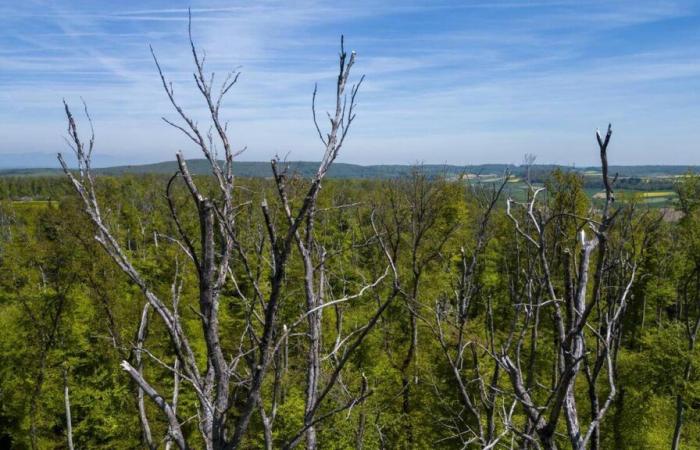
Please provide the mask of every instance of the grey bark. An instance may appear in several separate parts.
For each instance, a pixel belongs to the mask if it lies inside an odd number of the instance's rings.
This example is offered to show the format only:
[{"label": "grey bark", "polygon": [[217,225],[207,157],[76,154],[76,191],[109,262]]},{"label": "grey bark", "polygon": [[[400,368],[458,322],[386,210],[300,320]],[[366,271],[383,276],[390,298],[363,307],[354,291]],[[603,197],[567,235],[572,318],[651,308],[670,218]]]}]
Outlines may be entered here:
[{"label": "grey bark", "polygon": [[[355,52],[348,56],[341,43],[340,67],[337,85],[335,114],[330,116],[331,129],[325,138],[318,130],[325,147],[323,158],[300,207],[294,212],[280,187],[280,196],[290,227],[279,236],[265,201],[261,206],[273,255],[273,272],[269,282],[269,293],[265,299],[250,270],[245,251],[238,240],[235,218],[233,160],[237,153],[232,150],[225,126],[218,117],[221,100],[237,81],[238,73],[234,72],[226,78],[217,95],[212,88],[213,78],[205,75],[204,61],[193,43],[190,20],[190,44],[195,67],[195,82],[208,108],[213,132],[206,136],[176,101],[172,84],[168,84],[154,52],[153,57],[165,92],[183,125],[163,119],[182,132],[199,147],[209,164],[221,198],[216,202],[200,191],[181,153],[177,154],[178,172],[169,182],[166,192],[171,214],[179,236],[170,240],[177,243],[194,264],[198,278],[199,316],[206,347],[206,371],[200,371],[195,353],[184,330],[174,301],[173,307],[167,306],[146,282],[104,220],[97,197],[91,165],[94,137],[91,120],[85,109],[92,133],[88,141],[84,142],[79,135],[76,122],[66,103],[65,110],[68,123],[69,142],[78,160],[78,172],[71,171],[59,153],[59,160],[65,173],[71,182],[96,230],[96,239],[119,267],[141,290],[149,305],[164,323],[177,358],[174,368],[175,388],[171,404],[143,376],[140,358],[136,368],[124,360],[122,366],[139,388],[139,407],[146,442],[152,441],[143,403],[144,394],[153,400],[169,423],[169,436],[180,449],[188,448],[176,407],[180,375],[192,389],[198,402],[200,434],[207,450],[234,449],[242,446],[253,412],[261,405],[262,387],[274,354],[278,347],[275,341],[281,327],[277,317],[288,262],[298,231],[313,210],[322,181],[341,148],[355,117],[356,97],[361,81],[350,88],[349,102],[345,102],[346,88],[355,59]],[[258,293],[263,310],[261,335],[253,335],[254,346],[228,358],[224,353],[219,333],[218,312],[221,290],[230,274],[229,265],[234,249]],[[176,208],[170,196],[171,187],[177,177],[182,178],[197,210],[200,234],[197,247],[181,225]],[[313,436],[314,427],[328,415],[316,416],[321,402],[338,378],[337,372],[332,374],[330,384],[316,397],[312,394],[318,390],[318,369],[311,375],[310,405],[303,430]],[[231,375],[245,379],[241,408],[232,408]],[[217,159],[213,141],[216,136],[224,150],[225,159],[222,165]],[[314,327],[320,330],[320,310],[313,310],[309,317]],[[249,364],[246,371],[233,372],[241,359]],[[320,331],[312,338],[320,345]],[[345,359],[337,366],[341,368],[349,355],[342,355]]]},{"label": "grey bark", "polygon": [[71,408],[69,390],[67,369],[65,367],[63,371],[64,391],[64,402],[66,421],[66,428],[67,448],[70,450],[74,450],[73,435],[72,423]]},{"label": "grey bark", "polygon": [[[536,208],[536,198],[541,189],[535,190],[527,203],[522,204],[526,221],[524,226],[512,213],[512,205],[518,204],[509,199],[507,206],[507,214],[514,224],[516,231],[528,244],[536,249],[542,273],[543,288],[550,298],[534,306],[538,309],[551,304],[558,353],[551,385],[551,392],[547,401],[538,405],[534,403],[523,377],[520,361],[520,349],[524,343],[528,325],[535,316],[531,310],[523,310],[524,324],[520,332],[514,325],[504,348],[494,356],[509,376],[518,401],[528,416],[528,424],[520,433],[526,447],[535,437],[544,448],[555,448],[554,433],[563,414],[566,425],[568,438],[573,449],[597,448],[599,444],[599,426],[616,395],[616,362],[619,331],[631,286],[635,279],[636,266],[633,257],[615,262],[623,268],[622,289],[605,300],[607,305],[601,308],[601,292],[608,246],[608,233],[620,210],[612,211],[614,196],[608,173],[607,150],[612,130],[609,126],[605,138],[596,132],[600,153],[606,197],[600,221],[587,217],[572,217],[580,222],[579,259],[575,271],[569,257],[565,258],[565,287],[563,297],[557,294],[550,266],[545,227],[550,224],[552,218],[546,208]],[[575,394],[576,379],[584,367],[591,406],[591,419],[583,429]],[[603,369],[607,375],[609,393],[601,402],[596,387],[597,380]],[[593,279],[593,292],[589,296],[587,289],[592,255],[595,249],[597,258]],[[583,228],[593,229],[593,238],[587,239]],[[590,319],[594,311],[598,324],[597,329]],[[566,316],[562,315],[560,304],[564,305]],[[593,329],[592,335],[586,336],[587,328]],[[588,338],[594,343],[588,350]],[[520,309],[516,308],[516,322]],[[534,329],[531,336],[537,336]],[[533,386],[529,380],[527,385]]]}]

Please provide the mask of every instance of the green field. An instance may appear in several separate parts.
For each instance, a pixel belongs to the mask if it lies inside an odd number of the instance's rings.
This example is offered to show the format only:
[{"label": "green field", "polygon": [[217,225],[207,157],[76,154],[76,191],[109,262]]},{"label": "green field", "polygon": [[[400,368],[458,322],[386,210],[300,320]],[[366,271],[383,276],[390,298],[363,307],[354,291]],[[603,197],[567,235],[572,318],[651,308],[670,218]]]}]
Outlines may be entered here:
[{"label": "green field", "polygon": [[[659,190],[651,190],[615,189],[615,195],[616,201],[623,203],[634,203],[644,205],[653,208],[662,208],[673,207],[677,200],[678,196],[676,192],[667,189]],[[527,199],[528,185],[520,178],[512,177],[506,189],[510,197],[517,201],[523,201]],[[594,204],[602,203],[604,199],[604,190],[593,188],[584,188],[584,192],[592,200]],[[494,176],[487,175],[479,177],[479,182],[485,184],[502,182],[503,178]],[[543,187],[542,183],[533,183],[532,188],[537,189]],[[474,179],[469,182],[475,183]]]}]

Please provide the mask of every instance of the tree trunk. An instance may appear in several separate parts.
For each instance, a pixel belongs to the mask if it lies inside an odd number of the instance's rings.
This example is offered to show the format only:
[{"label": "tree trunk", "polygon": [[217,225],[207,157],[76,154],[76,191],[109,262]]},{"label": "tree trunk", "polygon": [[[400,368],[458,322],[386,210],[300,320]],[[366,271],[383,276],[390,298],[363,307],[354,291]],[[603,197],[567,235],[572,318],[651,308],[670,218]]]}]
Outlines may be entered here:
[{"label": "tree trunk", "polygon": [[70,402],[68,382],[67,371],[65,368],[63,373],[64,385],[64,400],[65,406],[66,424],[67,446],[68,450],[74,450],[72,427],[71,409]]},{"label": "tree trunk", "polygon": [[681,395],[676,395],[676,418],[673,437],[672,446],[672,450],[678,450],[680,444],[680,440],[681,434],[684,418],[684,410],[683,399]]},{"label": "tree trunk", "polygon": [[624,409],[624,405],[625,389],[621,386],[619,394],[616,401],[615,413],[613,423],[613,428],[615,448],[621,450],[626,447],[624,437],[622,432],[623,426],[622,420],[624,416],[623,413]]},{"label": "tree trunk", "polygon": [[402,412],[404,416],[404,427],[408,444],[412,447],[414,443],[414,437],[411,419],[411,409],[410,394],[411,382],[410,368],[415,356],[417,344],[417,319],[414,312],[410,310],[411,320],[411,340],[408,351],[401,368],[402,376],[402,393],[403,399],[402,408]]},{"label": "tree trunk", "polygon": [[[321,310],[309,314],[309,341],[310,346],[308,355],[307,370],[306,414],[311,415],[317,401],[318,389],[318,384],[320,372],[320,358]],[[315,426],[310,426],[306,432],[306,444],[308,450],[316,450],[317,446],[317,439]],[[312,421],[314,417],[307,417],[307,421]]]},{"label": "tree trunk", "polygon": [[[591,405],[591,420],[592,422],[596,420],[598,416],[600,409],[599,401],[597,395],[595,381],[595,377],[589,385],[589,398]],[[596,426],[591,435],[590,442],[590,450],[598,450],[600,447],[600,425]]]}]

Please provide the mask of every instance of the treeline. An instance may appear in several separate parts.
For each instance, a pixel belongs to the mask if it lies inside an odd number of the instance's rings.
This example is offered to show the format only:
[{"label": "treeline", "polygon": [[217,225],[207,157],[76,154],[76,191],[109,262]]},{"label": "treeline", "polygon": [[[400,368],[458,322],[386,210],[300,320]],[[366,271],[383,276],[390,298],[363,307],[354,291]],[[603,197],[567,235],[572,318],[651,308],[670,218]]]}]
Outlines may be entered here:
[{"label": "treeline", "polygon": [[[573,389],[582,435],[589,429],[596,398],[601,408],[614,386],[615,395],[601,421],[598,448],[669,448],[677,427],[680,449],[700,446],[699,356],[695,344],[700,318],[700,183],[691,177],[678,186],[684,217],[679,223],[663,223],[657,213],[631,205],[621,206],[607,235],[606,254],[589,251],[591,271],[586,282],[580,269],[591,233],[585,219],[591,212],[579,175],[556,173],[534,200],[535,223],[526,210],[510,204],[511,219],[498,192],[435,179],[417,171],[405,179],[381,181],[326,181],[319,195],[314,245],[325,250],[323,303],[352,298],[322,309],[320,384],[326,386],[349,342],[363,330],[381,305],[394,296],[360,346],[354,350],[320,410],[329,416],[315,424],[319,448],[481,448],[490,440],[496,448],[527,447],[529,437],[538,440],[537,426],[510,375],[521,373],[530,401],[549,416],[564,357],[557,345],[557,310],[572,323],[577,309],[566,301],[586,284],[585,303],[594,305],[581,335],[587,352],[581,354]],[[166,328],[150,310],[147,335],[138,340],[145,298],[94,239],[95,232],[75,195],[62,195],[52,203],[0,202],[0,357],[0,440],[9,448],[65,448],[67,428],[64,387],[68,388],[75,448],[144,448],[146,442],[138,407],[144,405],[153,446],[165,445],[169,422],[153,401],[139,402],[139,390],[128,374],[118,369],[121,360],[141,363],[145,378],[169,399],[173,393],[173,365],[177,358]],[[179,313],[193,348],[203,350],[206,343],[200,326],[197,268],[174,237],[179,235],[163,192],[166,179],[147,178],[97,178],[98,192],[106,222],[152,290],[165,298],[179,290]],[[266,409],[274,449],[288,442],[304,427],[310,324],[300,319],[306,309],[303,260],[296,249],[283,284],[278,333],[296,323],[295,329],[282,339],[262,388],[262,408]],[[238,239],[253,244],[247,270],[237,258],[221,293],[220,326],[224,348],[235,356],[248,326],[256,327],[255,282],[271,276],[270,243],[263,239],[265,222],[258,205],[276,194],[273,180],[240,180],[236,191]],[[201,448],[197,399],[191,388],[180,387],[177,415],[191,447]],[[196,235],[197,213],[187,206],[189,193],[181,183],[171,191],[183,228]],[[252,417],[243,448],[264,447],[266,424],[259,411]],[[570,446],[565,416],[553,423],[553,445]],[[611,318],[609,310],[624,314],[611,342],[602,338]],[[291,178],[292,203],[298,204],[309,180]],[[270,202],[270,216],[277,227],[284,227],[284,211]],[[33,192],[34,179],[15,179],[16,187]],[[197,178],[200,189],[215,192],[215,182]],[[604,343],[615,353],[613,359],[599,358]],[[632,281],[623,310],[618,309],[628,281]],[[336,414],[331,412],[362,396],[358,402]],[[234,401],[230,415],[238,414],[244,405]],[[546,272],[539,254],[543,248],[549,265]],[[523,367],[509,374],[508,360]],[[596,267],[605,273],[596,288]],[[395,265],[396,275],[388,274],[388,260]],[[546,228],[538,238],[536,223]]]},{"label": "treeline", "polygon": [[[556,171],[572,172],[584,174],[585,187],[603,189],[600,176],[591,174],[600,172],[600,166],[577,167],[542,164],[527,165],[499,164],[466,165],[430,164],[421,164],[422,169],[428,176],[439,177],[458,178],[466,174],[484,176],[488,179],[508,173],[514,177],[525,178],[529,175],[530,182],[543,183]],[[675,177],[697,173],[697,166],[610,166],[610,173],[618,175],[618,189],[661,190],[673,189]],[[334,163],[328,171],[327,178],[356,179],[383,179],[409,176],[414,166],[409,165],[370,165],[366,166],[344,163]],[[93,168],[98,175],[121,176],[155,175],[168,176],[178,169],[175,161],[150,164]],[[39,184],[43,180],[64,176],[61,169],[0,169],[0,187],[14,184],[13,179],[34,176]],[[233,175],[240,177],[269,178],[273,176],[268,162],[238,161],[233,168]],[[305,161],[290,161],[285,163],[289,171],[303,177],[313,177],[318,167],[318,163]],[[205,175],[210,172],[209,162],[205,159],[191,159],[186,162],[192,174]],[[75,167],[75,161],[69,161],[69,167]]]},{"label": "treeline", "polygon": [[61,198],[70,192],[70,184],[65,178],[52,176],[45,177],[41,176],[32,177],[14,176],[2,176],[0,179],[0,198],[7,200],[49,200],[53,198]]}]

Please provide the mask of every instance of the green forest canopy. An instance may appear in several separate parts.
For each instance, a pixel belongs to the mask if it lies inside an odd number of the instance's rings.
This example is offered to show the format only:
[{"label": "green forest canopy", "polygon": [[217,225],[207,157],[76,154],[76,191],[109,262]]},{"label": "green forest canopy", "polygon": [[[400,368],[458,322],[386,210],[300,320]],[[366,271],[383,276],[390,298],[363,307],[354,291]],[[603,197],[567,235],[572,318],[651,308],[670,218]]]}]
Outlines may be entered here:
[{"label": "green forest canopy", "polygon": [[[453,321],[462,272],[462,255],[476,254],[475,286],[464,331],[470,344],[459,372],[475,401],[480,395],[474,380],[491,381],[496,362],[488,354],[489,338],[503,346],[520,301],[513,289],[522,282],[520,271],[537,260],[525,239],[516,235],[501,198],[487,227],[488,243],[474,254],[485,193],[456,182],[446,182],[417,172],[399,180],[326,182],[321,197],[317,237],[329,253],[329,298],[341,297],[384,271],[386,263],[378,249],[365,243],[371,213],[395,242],[399,277],[416,292],[396,298],[343,371],[343,384],[355,393],[365,377],[372,393],[364,402],[318,425],[321,448],[355,448],[361,423],[365,448],[459,448],[475,424],[466,412],[438,332],[438,319]],[[65,446],[64,371],[70,388],[74,439],[77,448],[142,448],[135,388],[126,373],[118,369],[120,360],[134,358],[134,343],[144,299],[94,240],[91,227],[76,198],[58,178],[18,178],[5,185],[0,210],[0,355],[0,440],[15,448],[54,448]],[[694,177],[677,184],[684,216],[679,222],[660,222],[658,213],[629,203],[620,208],[618,226],[610,234],[610,253],[629,253],[637,269],[619,335],[620,344],[615,365],[617,395],[601,425],[600,448],[668,448],[677,419],[677,401],[684,412],[680,448],[700,446],[698,351],[689,339],[700,314],[699,183]],[[108,220],[134,263],[158,292],[169,293],[177,263],[182,290],[180,311],[197,348],[204,343],[198,335],[196,276],[179,247],[161,236],[175,233],[163,195],[165,179],[158,177],[97,177],[99,194]],[[281,369],[274,440],[281,444],[298,430],[304,416],[305,345],[302,332],[290,338]],[[343,337],[364,322],[393,284],[387,279],[354,301],[323,311],[323,354],[331,353],[339,332]],[[560,216],[549,225],[547,249],[557,290],[566,287],[566,253],[581,251],[574,232],[581,224],[571,217]],[[592,206],[581,193],[581,176],[554,173],[540,199],[550,209],[582,215]],[[537,350],[531,368],[533,395],[542,403],[547,397],[556,355],[551,345],[551,309],[543,305]],[[172,361],[173,355],[162,325],[154,318],[145,343],[154,358],[146,357],[145,372],[166,393],[172,389],[172,375],[154,360]],[[227,284],[221,304],[221,320],[226,346],[235,345],[242,325],[241,294]],[[296,259],[289,271],[280,313],[282,323],[294,323],[304,306],[300,290],[303,272]],[[240,202],[258,204],[262,196],[273,198],[274,185],[271,180],[240,179]],[[496,435],[506,432],[502,415],[507,412],[514,392],[504,371],[497,374]],[[261,218],[257,207],[241,210],[242,240],[259,239]],[[47,189],[53,201],[20,202],[9,200],[32,183]],[[428,195],[432,218],[417,246],[414,228],[422,219],[414,213]],[[146,403],[154,435],[162,439],[168,427],[153,403]],[[575,385],[583,422],[590,407],[584,372]],[[603,282],[601,307],[619,290],[615,268]],[[403,367],[411,341],[411,311],[417,312],[417,346],[409,367]],[[251,424],[247,446],[255,449],[263,444],[259,416]],[[195,415],[194,398],[183,390],[180,415],[184,421]],[[335,388],[326,410],[343,403],[346,394]],[[450,350],[458,338],[447,325],[442,338]],[[516,406],[511,422],[523,427],[524,411]],[[556,440],[566,446],[566,425],[560,420]],[[521,358],[530,360],[533,342],[526,339]],[[610,388],[603,375],[596,384],[603,397]],[[196,417],[185,426],[196,445]],[[532,296],[547,301],[535,278]],[[194,231],[196,215],[189,214],[183,226]],[[268,265],[264,257],[255,268],[265,278]],[[597,310],[585,337],[593,342]],[[179,185],[176,200],[185,203],[187,192]],[[412,269],[414,256],[423,262],[418,274]],[[323,362],[324,374],[332,370],[333,357]],[[404,408],[404,390],[410,389],[408,413]],[[253,286],[244,284],[239,288],[249,296]],[[406,426],[411,428],[413,443],[407,443]],[[402,382],[405,373],[411,374],[408,389]],[[503,445],[520,438],[511,432]],[[402,222],[392,222],[397,211]]]}]

